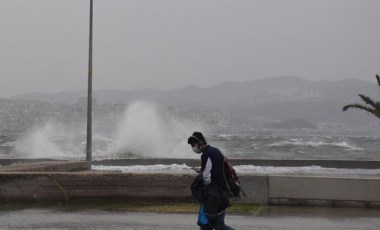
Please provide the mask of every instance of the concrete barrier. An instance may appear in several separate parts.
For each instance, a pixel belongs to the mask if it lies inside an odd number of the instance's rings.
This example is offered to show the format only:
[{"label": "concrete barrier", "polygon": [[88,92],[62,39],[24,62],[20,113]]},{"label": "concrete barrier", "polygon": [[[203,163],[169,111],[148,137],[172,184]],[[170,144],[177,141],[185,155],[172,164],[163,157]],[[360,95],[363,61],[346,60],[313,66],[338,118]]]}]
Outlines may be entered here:
[{"label": "concrete barrier", "polygon": [[25,201],[31,202],[42,201],[66,201],[74,199],[83,199],[106,198],[112,199],[117,198],[136,200],[148,200],[152,201],[156,200],[185,201],[192,201],[190,189],[190,185],[195,177],[190,175],[174,174],[132,174],[110,173],[99,172],[99,173],[90,172],[84,173],[65,173],[0,173],[0,202]]},{"label": "concrete barrier", "polygon": [[2,167],[12,165],[28,163],[34,163],[50,161],[57,161],[55,160],[43,158],[33,159],[34,158],[28,159],[23,159],[11,158],[9,159],[0,159],[0,164]]},{"label": "concrete barrier", "polygon": [[304,176],[269,176],[269,202],[272,204],[303,204],[310,203],[330,205],[339,205],[377,206],[380,202],[380,178],[355,178]]},{"label": "concrete barrier", "polygon": [[[380,161],[366,160],[368,161],[346,160],[283,160],[261,159],[231,159],[233,165],[250,165],[263,166],[286,167],[318,166],[329,168],[351,168],[374,169],[380,169]],[[96,160],[91,163],[94,165],[119,166],[136,165],[170,164],[186,164],[190,166],[196,166],[200,164],[200,159],[184,159],[152,158],[148,158],[146,159],[118,159]],[[5,166],[14,164],[29,163],[34,163],[52,161],[57,161],[52,159],[0,159],[0,165]]]},{"label": "concrete barrier", "polygon": [[91,166],[89,162],[85,161],[42,161],[38,162],[32,162],[24,163],[20,162],[15,164],[3,166],[0,167],[0,172],[68,172],[79,171],[90,170]]},{"label": "concrete barrier", "polygon": [[[52,161],[46,162],[36,162],[14,166],[0,167],[0,202],[23,201],[31,202],[46,201],[65,201],[79,199],[95,199],[99,198],[112,199],[124,199],[148,201],[160,201],[165,200],[186,202],[195,201],[191,195],[190,186],[197,174],[162,173],[158,174],[148,173],[126,173],[106,171],[89,171],[90,166],[88,162]],[[240,175],[241,185],[247,196],[232,200],[239,203],[264,204],[326,205],[373,207],[380,207],[380,177],[348,177],[312,176],[268,175],[245,175]],[[72,171],[86,170],[81,172]]]},{"label": "concrete barrier", "polygon": [[241,184],[241,186],[243,190],[246,195],[246,197],[245,198],[242,194],[239,199],[235,199],[233,200],[234,202],[245,203],[262,204],[266,204],[269,202],[268,198],[269,190],[268,192],[269,187],[268,182],[268,176],[262,175],[243,175],[239,177]]},{"label": "concrete barrier", "polygon": [[[182,174],[151,174],[95,172],[89,171],[76,173],[64,172],[55,173],[39,172],[6,172],[0,173],[0,202],[24,201],[28,202],[51,201],[65,201],[79,199],[127,199],[135,201],[159,201],[184,202],[195,202],[191,195],[190,186],[196,175]],[[281,204],[314,205],[355,206],[372,207],[379,207],[380,201],[380,178],[346,178],[283,176],[269,176],[243,175],[240,180],[247,197],[235,198],[232,202],[258,204]]]}]

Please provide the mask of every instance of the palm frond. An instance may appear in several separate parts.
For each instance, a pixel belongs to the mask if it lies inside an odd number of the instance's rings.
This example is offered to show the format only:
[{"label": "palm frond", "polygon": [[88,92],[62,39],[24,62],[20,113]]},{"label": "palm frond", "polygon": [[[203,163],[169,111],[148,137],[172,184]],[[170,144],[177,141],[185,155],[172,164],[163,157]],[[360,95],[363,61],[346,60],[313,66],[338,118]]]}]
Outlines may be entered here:
[{"label": "palm frond", "polygon": [[368,107],[368,106],[356,103],[352,104],[349,104],[343,107],[342,110],[345,111],[349,109],[355,109],[364,110],[372,114],[376,113],[375,112],[375,109]]},{"label": "palm frond", "polygon": [[366,104],[367,105],[371,105],[374,109],[376,106],[376,102],[369,97],[362,94],[359,94],[359,96]]},{"label": "palm frond", "polygon": [[379,118],[380,118],[380,101],[377,101],[376,104],[374,111],[374,115]]},{"label": "palm frond", "polygon": [[[343,112],[344,111],[346,111],[349,109],[354,109],[363,110],[378,118],[380,118],[380,101],[375,101],[369,97],[365,95],[361,94],[359,94],[359,96],[365,103],[366,104],[361,104],[357,103],[349,104],[342,107]],[[377,73],[376,77],[379,88],[380,86],[380,77]]]}]

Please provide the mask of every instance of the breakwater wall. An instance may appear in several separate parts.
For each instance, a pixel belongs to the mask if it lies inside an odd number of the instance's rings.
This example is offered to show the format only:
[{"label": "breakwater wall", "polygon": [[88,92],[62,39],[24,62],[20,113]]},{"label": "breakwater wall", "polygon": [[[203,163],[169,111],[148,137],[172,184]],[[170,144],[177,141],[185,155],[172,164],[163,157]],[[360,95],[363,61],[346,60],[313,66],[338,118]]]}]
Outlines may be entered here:
[{"label": "breakwater wall", "polygon": [[[366,169],[380,169],[380,161],[368,160],[299,160],[284,160],[262,159],[231,159],[233,165],[249,165],[262,166],[285,167],[319,166],[326,168],[336,168],[359,169],[357,168]],[[165,164],[185,164],[189,166],[195,166],[199,165],[200,161],[199,159],[183,159],[153,158],[149,158],[145,159],[118,159],[96,160],[91,163],[94,165],[117,166],[144,165]],[[5,165],[33,163],[52,161],[56,161],[51,159],[0,159],[0,165]]]},{"label": "breakwater wall", "polygon": [[173,202],[177,201],[188,202],[192,200],[189,191],[189,184],[194,177],[189,175],[155,174],[129,174],[101,172],[80,172],[73,173],[67,172],[53,173],[31,172],[23,173],[10,172],[6,173],[0,173],[0,202],[13,202],[17,201],[26,202],[59,201],[67,201],[79,199],[125,199],[133,201],[160,201],[169,200]]},{"label": "breakwater wall", "polygon": [[[171,174],[167,173],[154,174],[150,173],[123,173],[115,171],[95,171],[89,170],[89,162],[66,162],[50,161],[32,163],[0,168],[0,202],[12,202],[17,201],[28,202],[51,201],[66,201],[80,199],[125,199],[135,201],[147,201],[196,202],[191,196],[190,186],[196,175],[195,173],[182,174],[176,173]],[[266,204],[318,205],[339,206],[380,207],[380,177],[356,177],[306,176],[272,175],[240,175],[241,183],[247,196],[233,200],[239,203]],[[17,167],[21,167],[24,171],[18,171]],[[27,166],[31,170],[26,170]]]}]

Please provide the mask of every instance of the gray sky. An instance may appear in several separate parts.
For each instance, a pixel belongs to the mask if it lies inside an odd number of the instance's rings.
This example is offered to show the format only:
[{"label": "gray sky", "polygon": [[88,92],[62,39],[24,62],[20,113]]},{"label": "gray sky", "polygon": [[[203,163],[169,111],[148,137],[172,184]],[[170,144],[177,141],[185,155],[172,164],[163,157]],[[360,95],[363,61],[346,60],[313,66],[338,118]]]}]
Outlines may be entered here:
[{"label": "gray sky", "polygon": [[[157,88],[164,89],[182,87],[192,83],[201,86],[209,86],[225,81],[245,81],[272,76],[291,75],[313,80],[356,78],[375,82],[374,74],[380,73],[380,0],[193,0],[94,0],[94,89],[114,88],[119,89],[129,89]],[[54,92],[87,88],[89,0],[0,0],[0,98],[30,92]]]}]

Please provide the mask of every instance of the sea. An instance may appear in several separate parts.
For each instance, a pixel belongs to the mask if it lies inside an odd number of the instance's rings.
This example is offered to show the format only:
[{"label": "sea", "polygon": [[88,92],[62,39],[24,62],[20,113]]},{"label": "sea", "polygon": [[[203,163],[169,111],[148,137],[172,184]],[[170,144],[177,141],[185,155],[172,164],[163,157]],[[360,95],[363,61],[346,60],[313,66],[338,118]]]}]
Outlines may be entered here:
[{"label": "sea", "polygon": [[[380,136],[345,135],[284,135],[230,134],[210,135],[207,138],[209,144],[218,148],[227,156],[232,159],[261,159],[284,160],[345,160],[376,161],[380,161]],[[298,174],[302,173],[315,174],[340,175],[371,175],[380,176],[380,169],[345,169],[323,168],[319,166],[293,167],[278,167],[251,165],[236,165],[235,168],[240,173],[273,174]],[[85,156],[84,151],[83,142],[74,150],[79,152],[60,152],[60,154],[55,153],[42,155],[28,155],[18,152],[19,136],[10,134],[4,134],[0,136],[0,159],[25,158],[54,158],[70,160],[84,159]],[[123,172],[172,172],[191,173],[193,172],[190,166],[180,163],[169,165],[160,164],[150,165],[108,166],[97,165],[92,167],[96,170],[117,170]],[[95,143],[94,155],[93,159],[101,159],[149,158],[149,155],[140,156],[130,152],[124,152],[102,154],[110,143]],[[177,152],[175,153],[169,151],[163,155],[157,154],[152,155],[152,158],[199,158],[199,156],[191,151],[185,141],[175,148]],[[67,140],[56,140],[55,147],[59,147],[59,143],[65,143],[67,146]],[[44,145],[44,142],[39,142],[40,145]],[[107,142],[113,142],[109,138]],[[52,143],[46,143],[46,145],[52,145]],[[102,148],[98,151],[96,147]],[[166,148],[170,149],[171,145]]]},{"label": "sea", "polygon": [[262,136],[240,135],[219,135],[211,138],[214,145],[224,150],[230,157],[235,158],[263,159],[290,160],[376,160],[380,160],[380,136],[334,136],[304,135],[300,136],[288,135],[266,135]]},{"label": "sea", "polygon": [[[230,158],[247,159],[301,160],[371,160],[380,160],[380,136],[344,136],[298,135],[256,135],[244,134],[240,135],[232,134],[211,135],[206,138],[209,144],[218,148],[226,155]],[[34,151],[35,145],[41,145],[39,149],[46,152],[44,147],[53,145],[58,149],[63,146],[71,146],[72,148],[65,151],[58,151],[53,148],[49,149],[50,153],[40,154],[31,154],[20,152],[17,147],[22,137],[12,134],[4,134],[0,136],[0,159],[9,158],[48,158],[71,159],[80,158],[83,150],[83,144],[84,140],[79,141],[64,137],[56,138],[53,140],[41,140],[28,145],[30,151]],[[93,139],[95,157],[104,158],[138,158],[140,155],[129,152],[105,155],[100,154],[102,151],[107,152],[107,146],[112,145],[112,139],[104,140]],[[161,155],[157,153],[152,154],[152,158],[190,158],[197,157],[191,151],[186,142],[186,137],[182,137],[183,142],[178,144],[176,150],[181,151],[171,155],[166,152]],[[149,158],[149,155],[145,154],[143,158]],[[170,149],[169,145],[166,149]]]}]

